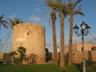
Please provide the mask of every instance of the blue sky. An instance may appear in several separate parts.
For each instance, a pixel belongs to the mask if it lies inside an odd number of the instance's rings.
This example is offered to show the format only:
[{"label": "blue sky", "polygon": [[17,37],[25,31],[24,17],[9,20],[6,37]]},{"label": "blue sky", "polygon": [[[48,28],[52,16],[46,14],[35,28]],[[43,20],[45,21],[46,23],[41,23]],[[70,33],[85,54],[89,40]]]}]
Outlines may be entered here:
[{"label": "blue sky", "polygon": [[[51,26],[49,24],[50,13],[50,9],[46,6],[44,2],[46,0],[0,0],[0,15],[3,14],[4,14],[6,18],[11,18],[16,17],[20,18],[25,21],[28,22],[32,22],[41,24],[45,26],[46,32],[46,43],[47,47],[49,47],[51,51],[52,47],[52,37]],[[95,25],[96,21],[96,0],[82,0],[82,2],[80,3],[83,13],[84,11],[85,17],[79,16],[80,15],[74,16],[74,24],[76,24],[80,25],[80,24],[83,20],[91,26],[90,34],[89,34],[87,38],[92,39],[92,38],[94,39],[95,38],[96,40],[96,23]],[[65,41],[67,45],[68,42],[69,22],[69,17],[66,17],[65,28],[65,39],[66,37]],[[60,28],[59,23],[59,17],[56,22],[57,30],[57,34],[58,42],[59,44],[59,32],[60,34],[59,30],[60,32],[59,28],[60,30],[59,26]],[[7,34],[3,34],[8,32],[8,30],[6,30],[2,29],[4,33],[3,32],[2,37]],[[10,39],[6,41],[7,43],[10,42]],[[1,39],[5,42],[6,39]],[[76,0],[72,0],[74,1]]]}]

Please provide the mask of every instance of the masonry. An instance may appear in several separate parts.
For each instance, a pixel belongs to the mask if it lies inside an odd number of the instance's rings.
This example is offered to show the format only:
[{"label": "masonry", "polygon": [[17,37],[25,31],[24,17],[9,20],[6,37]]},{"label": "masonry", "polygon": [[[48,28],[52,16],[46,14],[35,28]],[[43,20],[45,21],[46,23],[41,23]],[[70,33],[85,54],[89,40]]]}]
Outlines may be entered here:
[{"label": "masonry", "polygon": [[12,38],[13,36],[12,41],[12,51],[15,51],[19,48],[17,47],[21,47],[21,46],[25,48],[26,48],[26,55],[29,56],[33,54],[36,55],[36,63],[39,64],[44,64],[45,62],[45,30],[43,26],[39,24],[29,23],[19,23],[21,24],[16,24],[18,25],[14,26],[13,30],[13,34]]}]

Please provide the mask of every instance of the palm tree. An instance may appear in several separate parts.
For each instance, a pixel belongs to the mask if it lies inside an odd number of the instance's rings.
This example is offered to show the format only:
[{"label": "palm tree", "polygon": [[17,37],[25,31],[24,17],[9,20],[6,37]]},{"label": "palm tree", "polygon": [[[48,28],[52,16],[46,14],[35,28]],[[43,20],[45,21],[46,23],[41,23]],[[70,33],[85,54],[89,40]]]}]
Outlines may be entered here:
[{"label": "palm tree", "polygon": [[[8,22],[4,19],[4,15],[1,15],[0,18],[0,29],[1,31],[1,26],[6,27],[4,28],[8,28],[8,24],[7,26]],[[0,40],[1,42],[1,38]]]},{"label": "palm tree", "polygon": [[9,21],[11,24],[11,25],[12,30],[14,26],[20,23],[24,23],[23,22],[20,18],[14,17],[13,19],[9,19]]},{"label": "palm tree", "polygon": [[6,28],[8,28],[7,22],[8,23],[4,18],[4,15],[1,15],[0,18],[0,28],[1,30],[1,25]]},{"label": "palm tree", "polygon": [[64,28],[65,22],[64,24],[65,20],[65,15],[66,17],[65,10],[65,4],[62,0],[58,0],[57,3],[57,11],[58,11],[60,15],[59,14],[60,18],[60,67],[63,68],[64,66],[64,61],[65,63],[64,58]]},{"label": "palm tree", "polygon": [[48,7],[52,8],[51,9],[51,14],[50,14],[52,22],[52,33],[53,37],[52,35],[53,39],[53,60],[56,65],[57,63],[57,46],[56,33],[56,27],[55,23],[56,19],[56,4],[54,0],[47,0],[46,2]]},{"label": "palm tree", "polygon": [[65,13],[61,12],[60,17],[60,67],[64,67],[64,19],[65,21],[64,17],[64,14]]},{"label": "palm tree", "polygon": [[10,37],[11,33],[11,32],[13,29],[14,26],[20,23],[24,23],[23,22],[20,18],[15,17],[11,19],[9,19],[10,27],[12,30],[7,33],[6,36],[7,34],[7,39]]},{"label": "palm tree", "polygon": [[[3,28],[8,28],[8,24],[7,26],[8,22],[4,19],[4,15],[1,15],[0,18],[0,32],[1,30],[1,26],[5,27]],[[0,41],[1,43],[1,38]]]},{"label": "palm tree", "polygon": [[73,3],[73,2],[70,1],[72,0],[69,0],[69,2],[66,7],[67,7],[67,13],[69,14],[70,20],[69,18],[70,24],[69,37],[69,65],[71,65],[71,61],[72,49],[72,45],[73,31],[73,16],[79,14],[83,16],[85,15],[81,12],[80,8],[77,8],[77,6],[81,1],[82,0],[77,0],[77,1]]},{"label": "palm tree", "polygon": [[61,0],[55,0],[55,3],[53,3],[50,5],[56,9],[56,10],[60,15],[59,14],[60,18],[60,67],[63,68],[64,66],[64,26],[65,16],[68,14],[64,11],[66,10],[64,2]]},{"label": "palm tree", "polygon": [[11,51],[9,54],[12,58],[12,62],[13,64],[15,60],[15,56],[16,52],[15,51]]},{"label": "palm tree", "polygon": [[26,48],[22,47],[20,47],[19,46],[18,51],[20,55],[19,59],[20,57],[20,64],[22,64],[24,59],[25,59],[26,55],[25,56],[26,52]]}]

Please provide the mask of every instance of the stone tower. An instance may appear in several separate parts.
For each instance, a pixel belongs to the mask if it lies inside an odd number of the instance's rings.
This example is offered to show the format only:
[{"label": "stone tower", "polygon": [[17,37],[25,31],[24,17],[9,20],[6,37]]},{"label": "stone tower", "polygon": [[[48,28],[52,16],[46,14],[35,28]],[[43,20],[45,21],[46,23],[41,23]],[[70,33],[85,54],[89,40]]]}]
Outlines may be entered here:
[{"label": "stone tower", "polygon": [[41,64],[45,63],[45,30],[43,26],[37,24],[31,23],[23,23],[21,24],[22,23],[19,24],[15,26],[14,26],[13,30],[13,34],[12,38],[13,36],[12,43],[12,51],[15,51],[19,48],[17,47],[21,47],[21,46],[25,48],[26,48],[26,55],[29,56],[32,54],[35,54],[36,56],[36,62],[37,64]]}]

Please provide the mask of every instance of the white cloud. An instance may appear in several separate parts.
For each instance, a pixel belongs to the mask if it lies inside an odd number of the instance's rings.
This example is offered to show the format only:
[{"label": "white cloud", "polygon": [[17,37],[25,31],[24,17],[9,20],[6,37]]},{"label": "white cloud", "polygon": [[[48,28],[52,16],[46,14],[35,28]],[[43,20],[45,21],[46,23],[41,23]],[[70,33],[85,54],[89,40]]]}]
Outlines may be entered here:
[{"label": "white cloud", "polygon": [[8,18],[12,19],[18,16],[15,15],[17,14],[13,14],[8,17]]},{"label": "white cloud", "polygon": [[37,23],[43,23],[43,21],[41,17],[33,16],[30,18],[30,21]]}]

